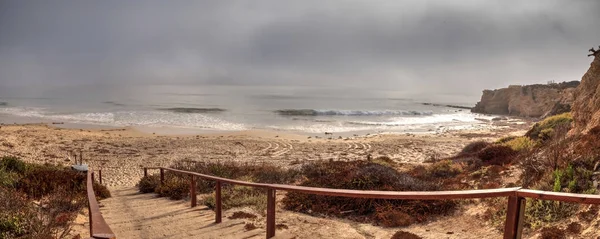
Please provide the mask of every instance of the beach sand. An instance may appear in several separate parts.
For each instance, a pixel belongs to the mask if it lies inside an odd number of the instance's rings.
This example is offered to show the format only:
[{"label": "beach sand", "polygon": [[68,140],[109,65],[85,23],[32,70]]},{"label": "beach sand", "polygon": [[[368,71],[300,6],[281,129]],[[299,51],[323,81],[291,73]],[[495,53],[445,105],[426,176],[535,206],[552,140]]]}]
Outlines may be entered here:
[{"label": "beach sand", "polygon": [[[119,190],[133,187],[143,175],[142,167],[167,166],[178,160],[202,161],[207,160],[228,160],[271,163],[284,167],[298,167],[304,162],[316,160],[365,160],[369,154],[372,157],[387,156],[401,165],[423,164],[427,159],[448,157],[455,154],[470,142],[478,140],[492,141],[507,135],[522,135],[530,126],[530,122],[490,122],[490,126],[477,130],[463,130],[424,134],[384,134],[343,137],[323,134],[318,137],[271,131],[251,131],[206,133],[199,135],[163,135],[164,131],[153,133],[132,128],[84,128],[80,129],[49,124],[0,125],[0,156],[11,155],[17,156],[28,162],[47,163],[67,165],[75,164],[71,152],[83,152],[83,161],[95,169],[102,169],[103,182],[112,190]],[[369,224],[352,222],[347,220],[316,217],[278,209],[278,219],[283,221],[291,228],[288,232],[302,238],[327,237],[362,238],[389,238],[399,228],[383,228]],[[486,224],[479,217],[483,211],[472,205],[456,214],[423,224],[413,225],[402,230],[414,232],[426,238],[464,238],[469,234],[475,238],[492,238],[500,236],[499,231]],[[82,222],[76,229],[85,235],[86,222]]]},{"label": "beach sand", "polygon": [[461,150],[467,143],[478,140],[486,140],[490,141],[509,134],[522,134],[529,124],[505,124],[505,126],[493,126],[480,130],[452,131],[434,134],[384,134],[347,137],[332,135],[310,136],[271,131],[250,131],[207,133],[199,135],[168,135],[152,133],[131,128],[111,128],[107,129],[91,128],[63,128],[59,125],[48,124],[0,125],[0,156],[9,155],[17,156],[28,162],[47,163],[66,165],[75,164],[72,154],[82,152],[84,162],[95,169],[102,169],[104,183],[110,188],[134,186],[143,174],[141,167],[169,166],[172,162],[180,160],[200,161],[219,160],[230,160],[248,162],[262,162],[275,164],[284,167],[292,167],[306,161],[321,160],[365,160],[369,154],[372,157],[387,156],[398,163],[417,164],[432,158],[441,158],[453,155]]}]

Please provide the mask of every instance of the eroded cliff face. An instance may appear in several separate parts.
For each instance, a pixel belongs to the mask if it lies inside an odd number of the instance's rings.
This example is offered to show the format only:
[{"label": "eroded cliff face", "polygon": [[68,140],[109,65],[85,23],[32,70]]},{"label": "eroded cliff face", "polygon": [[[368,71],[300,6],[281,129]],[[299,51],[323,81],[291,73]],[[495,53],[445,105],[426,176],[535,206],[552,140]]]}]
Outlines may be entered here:
[{"label": "eroded cliff face", "polygon": [[574,133],[587,133],[590,129],[600,125],[600,56],[595,56],[595,57],[588,70],[582,78],[581,83],[577,88],[574,94],[575,99],[572,107],[572,111],[575,125],[573,129]]},{"label": "eroded cliff face", "polygon": [[471,111],[477,113],[493,114],[508,115],[526,117],[544,117],[570,111],[574,96],[574,92],[579,83],[577,80],[570,82],[565,82],[556,84],[516,86],[515,85],[500,89],[494,90],[484,90],[481,99]]}]

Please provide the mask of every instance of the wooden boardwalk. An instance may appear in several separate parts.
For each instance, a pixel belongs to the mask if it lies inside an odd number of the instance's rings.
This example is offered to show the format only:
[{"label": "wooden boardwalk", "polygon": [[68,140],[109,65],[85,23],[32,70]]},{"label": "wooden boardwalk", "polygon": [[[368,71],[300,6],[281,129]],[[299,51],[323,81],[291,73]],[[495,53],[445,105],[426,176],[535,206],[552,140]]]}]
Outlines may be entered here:
[{"label": "wooden boardwalk", "polygon": [[112,197],[101,201],[101,211],[106,221],[118,238],[141,238],[145,239],[158,238],[265,238],[265,228],[259,228],[248,231],[244,229],[245,223],[242,219],[229,219],[224,217],[222,223],[214,224],[215,216],[213,211],[204,206],[200,205],[194,208],[190,208],[189,202],[181,200],[175,201],[164,198],[157,198],[155,194],[139,194],[136,188],[111,190]]}]

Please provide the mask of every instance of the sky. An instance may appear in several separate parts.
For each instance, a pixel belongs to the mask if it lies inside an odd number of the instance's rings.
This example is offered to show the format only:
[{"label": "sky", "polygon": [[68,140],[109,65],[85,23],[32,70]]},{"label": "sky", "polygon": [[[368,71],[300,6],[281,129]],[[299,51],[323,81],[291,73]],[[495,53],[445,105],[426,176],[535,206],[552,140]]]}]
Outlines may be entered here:
[{"label": "sky", "polygon": [[580,80],[592,59],[586,56],[588,48],[600,45],[600,1],[511,0],[493,1],[467,0],[456,1],[398,0],[262,0],[134,1],[106,0],[38,1],[0,0],[0,87],[17,85],[33,87],[79,84],[184,84],[197,83],[259,85],[338,86],[455,94],[479,92],[512,84],[525,84]]}]

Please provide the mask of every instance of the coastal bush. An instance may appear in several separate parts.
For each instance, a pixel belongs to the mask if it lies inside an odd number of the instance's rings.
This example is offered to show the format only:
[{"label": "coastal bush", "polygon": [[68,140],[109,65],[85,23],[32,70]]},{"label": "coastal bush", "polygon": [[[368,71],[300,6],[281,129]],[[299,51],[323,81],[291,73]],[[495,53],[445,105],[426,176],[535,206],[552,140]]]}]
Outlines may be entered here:
[{"label": "coastal bush", "polygon": [[27,224],[25,216],[32,206],[28,200],[25,194],[19,192],[12,188],[6,188],[0,187],[0,238],[18,238],[27,235]]},{"label": "coastal bush", "polygon": [[451,160],[444,160],[432,164],[432,165],[428,167],[427,171],[430,177],[442,178],[446,178],[453,177],[461,173],[462,172],[462,168],[459,164],[455,163]]},{"label": "coastal bush", "polygon": [[161,197],[168,197],[174,200],[181,200],[189,195],[189,181],[178,177],[170,177],[165,179],[164,183],[160,185],[155,188],[155,192]]},{"label": "coastal bush", "polygon": [[524,136],[520,136],[522,137],[516,137],[510,140],[503,143],[501,144],[509,147],[515,151],[519,152],[522,151],[528,151],[535,147],[535,142],[529,138]]},{"label": "coastal bush", "polygon": [[409,232],[403,231],[402,230],[397,232],[390,238],[393,239],[421,239],[423,238],[419,236]]},{"label": "coastal bush", "polygon": [[501,165],[510,164],[517,154],[512,148],[504,145],[490,145],[482,150],[476,155],[485,163],[493,165]]},{"label": "coastal bush", "polygon": [[13,188],[18,180],[19,176],[17,173],[6,171],[4,168],[0,167],[0,187],[9,187]]},{"label": "coastal bush", "polygon": [[556,127],[562,126],[566,126],[570,128],[571,123],[573,122],[573,118],[571,113],[562,113],[564,114],[555,115],[547,118],[535,124],[526,134],[526,136],[532,139],[537,140],[537,139],[546,140],[550,138],[555,130]]},{"label": "coastal bush", "polygon": [[93,188],[95,195],[98,200],[103,199],[109,198],[111,197],[111,193],[110,192],[105,185],[103,185],[97,182],[93,182]]},{"label": "coastal bush", "polygon": [[557,227],[546,227],[541,230],[541,232],[540,239],[564,239],[568,238],[565,236],[567,236],[565,231]]},{"label": "coastal bush", "polygon": [[499,139],[494,143],[498,144],[503,144],[512,140],[518,137],[516,136],[507,136],[503,137]]},{"label": "coastal bush", "polygon": [[[445,214],[455,208],[455,203],[451,201],[390,200],[337,197],[314,195],[293,192],[289,192],[282,201],[286,209],[306,213],[310,212],[341,217],[361,218],[374,220],[378,223],[384,223],[380,219],[385,219],[385,224],[402,224],[406,221],[419,222],[426,220],[431,215]],[[301,170],[305,180],[299,184],[302,186],[347,189],[395,191],[433,191],[439,189],[438,185],[431,182],[422,181],[412,177],[406,173],[400,173],[392,168],[371,162],[359,161],[347,162],[335,161],[327,162],[322,161],[304,165]],[[404,216],[383,214],[391,210],[405,213],[401,215],[410,215],[410,221]],[[402,220],[398,222],[388,221],[392,219]]]},{"label": "coastal bush", "polygon": [[69,191],[76,192],[85,192],[86,174],[62,167],[43,165],[31,165],[28,169],[16,184],[17,189],[36,199],[38,199],[55,191],[59,188],[64,188]]},{"label": "coastal bush", "polygon": [[485,141],[475,141],[466,145],[462,150],[460,154],[461,155],[465,155],[477,153],[483,149],[490,145],[491,144]]},{"label": "coastal bush", "polygon": [[[237,186],[222,188],[222,208],[225,210],[232,208],[244,207],[248,206],[253,208],[258,212],[264,213],[266,209],[267,202],[267,198],[265,190],[248,187],[235,185]],[[215,208],[215,194],[210,194],[203,199],[203,204],[211,209]]]},{"label": "coastal bush", "polygon": [[574,215],[579,207],[579,205],[575,203],[568,203],[556,201],[549,201],[533,199],[528,199],[526,202],[525,214],[525,218],[526,226],[535,230],[549,223],[556,222]]},{"label": "coastal bush", "polygon": [[372,160],[373,163],[375,163],[388,167],[393,167],[397,164],[389,157],[387,156],[381,156]]},{"label": "coastal bush", "polygon": [[146,176],[141,179],[138,183],[137,185],[139,192],[144,193],[151,193],[155,192],[156,187],[158,187],[160,183],[160,177],[157,175],[149,175],[151,176]]},{"label": "coastal bush", "polygon": [[[0,219],[0,238],[66,238],[71,229],[71,224],[83,207],[87,204],[86,185],[86,174],[63,167],[58,166],[30,164],[13,157],[6,157],[1,160],[0,175]],[[110,193],[105,187],[94,182],[94,189],[98,198],[110,197]]]},{"label": "coastal bush", "polygon": [[[247,181],[262,183],[266,183],[287,184],[292,183],[298,179],[300,175],[300,171],[293,169],[287,169],[276,166],[275,165],[262,163],[263,164],[242,163],[230,161],[200,162],[180,161],[175,163],[172,167],[178,169],[190,171],[208,175],[232,179],[243,179]],[[214,191],[216,182],[209,180],[197,180],[197,191],[203,193],[209,193]]]},{"label": "coastal bush", "polygon": [[16,157],[12,156],[4,156],[0,161],[0,168],[2,168],[7,172],[11,172],[15,173],[22,174],[25,172],[26,166],[25,162],[22,161]]}]

